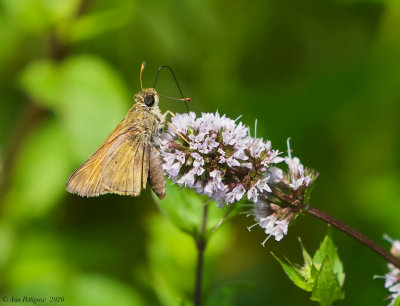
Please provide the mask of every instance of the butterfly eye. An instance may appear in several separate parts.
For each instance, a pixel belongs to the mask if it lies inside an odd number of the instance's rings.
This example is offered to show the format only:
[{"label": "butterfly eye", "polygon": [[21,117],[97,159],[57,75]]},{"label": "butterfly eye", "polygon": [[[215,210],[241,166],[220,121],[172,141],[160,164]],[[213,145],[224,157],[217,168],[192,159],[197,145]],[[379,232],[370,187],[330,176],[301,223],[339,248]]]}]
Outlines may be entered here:
[{"label": "butterfly eye", "polygon": [[152,95],[148,95],[144,98],[144,102],[147,106],[152,107],[154,105],[155,101],[154,96]]}]

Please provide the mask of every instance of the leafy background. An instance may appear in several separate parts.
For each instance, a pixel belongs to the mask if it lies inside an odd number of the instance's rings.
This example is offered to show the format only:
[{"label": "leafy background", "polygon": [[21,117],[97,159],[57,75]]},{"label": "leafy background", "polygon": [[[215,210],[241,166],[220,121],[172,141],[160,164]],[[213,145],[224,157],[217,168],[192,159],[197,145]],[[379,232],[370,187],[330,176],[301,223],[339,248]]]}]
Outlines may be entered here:
[{"label": "leafy background", "polygon": [[[375,240],[387,245],[382,239],[383,232],[399,239],[400,189],[400,1],[326,0],[213,1],[49,0],[0,0],[0,90],[1,100],[0,123],[0,296],[64,296],[64,305],[174,305],[192,295],[195,250],[192,238],[176,229],[165,215],[160,213],[149,191],[138,198],[109,195],[98,198],[84,199],[66,193],[64,186],[71,172],[94,151],[126,113],[139,89],[139,69],[142,59],[148,62],[144,75],[144,85],[151,88],[156,67],[167,64],[174,68],[185,94],[193,98],[190,108],[198,113],[217,110],[233,118],[243,114],[243,121],[251,127],[258,118],[257,134],[272,140],[273,145],[284,152],[287,137],[292,137],[292,147],[304,164],[321,172],[310,203],[354,226]],[[239,291],[234,300],[235,305],[310,305],[309,295],[292,285],[270,253],[300,262],[302,252],[296,239],[300,236],[308,250],[315,251],[326,231],[326,225],[308,216],[301,218],[289,229],[289,235],[279,243],[270,240],[264,249],[260,244],[265,237],[261,230],[246,231],[252,220],[239,215],[225,225],[214,235],[206,252],[205,293],[210,305],[222,305],[218,292],[225,292],[227,301],[231,291]],[[385,305],[384,297],[388,295],[381,280],[373,280],[372,275],[386,272],[383,260],[353,240],[334,230],[333,235],[346,271],[345,298],[336,305]],[[177,96],[177,91],[171,77],[164,71],[157,88],[162,94]],[[184,107],[177,102],[164,101],[160,108],[184,113]]]}]

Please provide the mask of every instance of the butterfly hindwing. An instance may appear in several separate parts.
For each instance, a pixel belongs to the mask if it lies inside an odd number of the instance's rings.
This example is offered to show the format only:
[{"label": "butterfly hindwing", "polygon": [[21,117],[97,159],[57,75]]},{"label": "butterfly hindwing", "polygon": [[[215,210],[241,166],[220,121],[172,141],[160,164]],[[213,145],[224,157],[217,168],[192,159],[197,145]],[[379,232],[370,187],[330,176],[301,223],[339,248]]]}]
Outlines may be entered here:
[{"label": "butterfly hindwing", "polygon": [[151,187],[156,194],[162,200],[165,196],[165,190],[166,182],[162,165],[162,162],[161,155],[158,149],[154,146],[151,147],[150,164],[150,178],[149,182]]}]

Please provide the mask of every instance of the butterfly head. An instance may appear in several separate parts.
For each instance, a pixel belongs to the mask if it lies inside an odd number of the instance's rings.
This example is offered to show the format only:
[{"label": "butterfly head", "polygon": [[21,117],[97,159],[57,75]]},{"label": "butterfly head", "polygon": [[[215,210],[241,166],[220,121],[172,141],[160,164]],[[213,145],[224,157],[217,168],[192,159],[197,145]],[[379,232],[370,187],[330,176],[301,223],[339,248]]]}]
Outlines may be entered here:
[{"label": "butterfly head", "polygon": [[159,99],[159,95],[158,94],[154,88],[143,88],[139,93],[135,95],[135,101],[137,104],[141,104],[145,106],[150,108],[158,106]]}]

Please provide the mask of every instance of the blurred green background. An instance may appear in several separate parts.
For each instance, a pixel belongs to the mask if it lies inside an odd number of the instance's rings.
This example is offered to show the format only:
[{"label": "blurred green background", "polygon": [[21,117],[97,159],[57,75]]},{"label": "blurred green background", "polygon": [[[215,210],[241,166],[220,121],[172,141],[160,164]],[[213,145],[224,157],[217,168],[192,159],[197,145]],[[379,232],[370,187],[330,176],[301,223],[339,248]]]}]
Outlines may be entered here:
[{"label": "blurred green background", "polygon": [[[291,137],[292,149],[304,164],[319,171],[320,175],[313,192],[311,204],[355,227],[385,246],[390,247],[382,238],[383,232],[399,239],[400,191],[400,1],[324,0],[272,0],[244,1],[212,0],[162,1],[102,0],[0,0],[0,179],[0,296],[65,297],[64,305],[176,305],[180,298],[190,299],[193,290],[195,252],[194,243],[189,236],[178,231],[158,209],[149,191],[136,198],[111,195],[88,199],[69,194],[63,189],[68,177],[101,143],[123,117],[133,102],[133,94],[139,91],[139,70],[142,59],[148,64],[143,76],[145,87],[152,87],[157,66],[170,65],[174,69],[185,95],[193,98],[190,108],[198,113],[219,111],[233,118],[243,114],[242,120],[251,127],[258,118],[258,135],[270,139],[275,148],[285,151],[287,138]],[[301,257],[297,236],[312,253],[326,232],[326,225],[308,216],[298,219],[281,242],[269,241],[266,248],[260,246],[266,235],[258,228],[249,233],[246,228],[254,222],[240,214],[221,228],[213,237],[206,254],[204,298],[217,305],[212,296],[229,285],[243,287],[234,300],[235,305],[310,305],[309,295],[292,285],[269,252],[300,262]],[[373,275],[386,273],[386,264],[381,258],[335,229],[333,235],[346,271],[346,298],[336,305],[386,305],[383,281],[371,279]],[[157,89],[161,94],[178,96],[176,87],[168,72],[162,72]],[[183,113],[185,109],[179,102],[163,101],[160,108]]]}]

